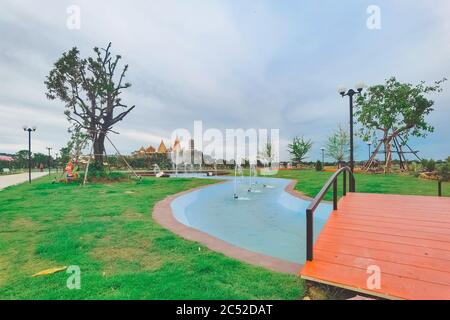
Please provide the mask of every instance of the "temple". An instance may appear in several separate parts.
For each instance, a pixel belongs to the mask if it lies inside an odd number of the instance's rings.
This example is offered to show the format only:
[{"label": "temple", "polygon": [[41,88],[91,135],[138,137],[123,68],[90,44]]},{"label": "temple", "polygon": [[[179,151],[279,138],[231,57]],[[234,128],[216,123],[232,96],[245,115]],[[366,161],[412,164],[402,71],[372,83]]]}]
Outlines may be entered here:
[{"label": "temple", "polygon": [[[139,150],[132,152],[131,156],[137,158],[149,156],[156,154],[166,154],[169,159],[175,164],[201,164],[205,161],[203,153],[201,151],[195,150],[194,140],[192,139],[190,140],[187,149],[182,148],[180,139],[177,136],[172,146],[167,147],[162,139],[157,149],[152,146],[144,147],[143,145]],[[208,159],[211,157],[207,157]]]},{"label": "temple", "polygon": [[172,149],[170,148],[168,149],[165,144],[163,140],[162,139],[159,146],[157,150],[152,146],[151,145],[146,148],[143,145],[139,150],[132,152],[131,156],[135,157],[143,157],[147,155],[158,154],[165,154],[170,153]]},{"label": "temple", "polygon": [[162,139],[161,142],[158,148],[157,154],[158,153],[163,154],[168,152],[169,151],[166,147]]}]

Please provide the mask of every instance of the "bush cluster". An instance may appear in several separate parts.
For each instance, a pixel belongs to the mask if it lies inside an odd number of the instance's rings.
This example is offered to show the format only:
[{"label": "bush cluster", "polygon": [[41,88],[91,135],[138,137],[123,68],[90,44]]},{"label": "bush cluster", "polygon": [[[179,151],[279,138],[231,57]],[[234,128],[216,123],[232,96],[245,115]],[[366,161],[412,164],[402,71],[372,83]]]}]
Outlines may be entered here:
[{"label": "bush cluster", "polygon": [[436,163],[435,160],[431,159],[427,160],[428,159],[422,159],[421,164],[423,169],[427,172],[431,172],[435,171],[436,167]]},{"label": "bush cluster", "polygon": [[[128,179],[128,174],[123,172],[111,171],[109,170],[104,166],[100,164],[96,164],[94,163],[89,166],[87,181],[118,181],[126,179]],[[80,173],[80,181],[84,181],[84,171]]]},{"label": "bush cluster", "polygon": [[316,171],[322,171],[323,169],[323,165],[321,161],[317,160],[318,161],[314,164],[316,165],[314,166]]}]

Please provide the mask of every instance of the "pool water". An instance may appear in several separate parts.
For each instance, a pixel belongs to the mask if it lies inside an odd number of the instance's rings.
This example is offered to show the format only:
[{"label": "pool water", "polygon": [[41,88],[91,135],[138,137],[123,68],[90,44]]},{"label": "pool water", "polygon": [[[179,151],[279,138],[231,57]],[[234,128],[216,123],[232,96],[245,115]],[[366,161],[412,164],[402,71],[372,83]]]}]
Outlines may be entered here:
[{"label": "pool water", "polygon": [[[292,180],[273,178],[238,178],[235,186],[234,177],[219,177],[219,179],[226,179],[225,183],[214,185],[188,193],[175,199],[171,205],[176,219],[183,224],[202,231],[210,235],[242,248],[296,263],[305,263],[306,247],[306,224],[305,211],[310,202],[293,196],[283,190]],[[332,206],[328,204],[320,204],[314,215],[314,235],[317,236],[328,218],[332,210]],[[234,200],[235,187],[239,198]],[[251,185],[252,192],[247,192]]]}]

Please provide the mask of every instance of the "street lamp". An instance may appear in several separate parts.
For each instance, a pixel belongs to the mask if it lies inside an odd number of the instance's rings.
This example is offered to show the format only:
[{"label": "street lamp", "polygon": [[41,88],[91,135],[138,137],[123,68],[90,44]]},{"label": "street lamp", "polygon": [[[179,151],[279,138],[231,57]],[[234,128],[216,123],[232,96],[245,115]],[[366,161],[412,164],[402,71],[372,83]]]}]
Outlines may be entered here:
[{"label": "street lamp", "polygon": [[322,152],[322,164],[324,167],[324,153],[325,149],[326,148],[322,147],[320,149]]},{"label": "street lamp", "polygon": [[364,84],[362,82],[355,85],[356,89],[351,89],[347,90],[345,87],[341,87],[338,89],[339,93],[342,97],[347,96],[349,97],[350,119],[350,167],[353,173],[354,167],[354,156],[353,151],[354,153],[353,142],[353,96],[356,94],[360,94],[364,88]]},{"label": "street lamp", "polygon": [[369,154],[368,152],[369,156],[368,158],[370,161],[371,155],[371,147],[372,143],[370,140],[367,144],[368,146],[368,150]]},{"label": "street lamp", "polygon": [[59,159],[58,161],[59,154],[57,153],[55,153],[55,160],[56,170],[56,174],[58,174],[58,163]]},{"label": "street lamp", "polygon": [[51,147],[47,147],[48,153],[48,166],[49,176],[51,173],[51,152],[52,148]]},{"label": "street lamp", "polygon": [[24,127],[23,125],[23,130],[28,132],[29,143],[28,144],[28,160],[29,178],[29,183],[31,183],[31,132],[35,132],[37,128],[35,127],[37,126],[29,127],[25,125]]}]

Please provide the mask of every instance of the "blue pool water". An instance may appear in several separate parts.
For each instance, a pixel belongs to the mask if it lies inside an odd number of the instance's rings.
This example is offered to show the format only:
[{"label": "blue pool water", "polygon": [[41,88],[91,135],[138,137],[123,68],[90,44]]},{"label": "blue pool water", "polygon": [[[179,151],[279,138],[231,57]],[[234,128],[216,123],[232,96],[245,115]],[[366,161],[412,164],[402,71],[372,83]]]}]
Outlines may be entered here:
[{"label": "blue pool water", "polygon": [[[219,177],[228,180],[224,183],[213,185],[184,195],[174,200],[171,205],[175,217],[179,222],[232,244],[251,251],[298,263],[305,263],[306,226],[305,211],[310,202],[293,196],[283,191],[291,180],[272,178],[256,178],[252,188],[255,192],[248,192],[250,181],[249,177],[239,178],[236,187],[239,200],[233,198],[235,186],[234,177]],[[315,212],[314,221],[314,233],[316,237],[332,211],[332,206],[328,204],[321,204]]]}]

